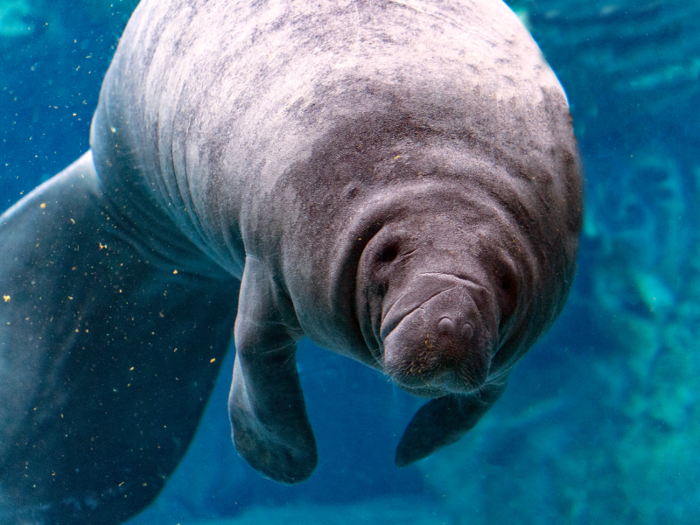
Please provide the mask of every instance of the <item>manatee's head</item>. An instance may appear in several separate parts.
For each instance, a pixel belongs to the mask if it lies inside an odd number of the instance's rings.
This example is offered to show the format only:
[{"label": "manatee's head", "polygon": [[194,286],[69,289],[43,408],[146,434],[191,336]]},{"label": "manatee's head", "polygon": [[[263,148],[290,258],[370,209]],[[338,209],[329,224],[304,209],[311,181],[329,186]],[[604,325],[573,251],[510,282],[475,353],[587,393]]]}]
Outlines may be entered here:
[{"label": "manatee's head", "polygon": [[507,325],[518,306],[518,264],[507,250],[500,250],[504,237],[495,214],[479,217],[479,209],[446,195],[438,194],[419,198],[413,211],[410,205],[395,219],[384,223],[363,249],[358,270],[357,300],[360,325],[366,342],[383,371],[398,385],[410,393],[422,397],[439,397],[449,394],[469,394],[479,391],[487,381],[493,358],[498,350]]}]

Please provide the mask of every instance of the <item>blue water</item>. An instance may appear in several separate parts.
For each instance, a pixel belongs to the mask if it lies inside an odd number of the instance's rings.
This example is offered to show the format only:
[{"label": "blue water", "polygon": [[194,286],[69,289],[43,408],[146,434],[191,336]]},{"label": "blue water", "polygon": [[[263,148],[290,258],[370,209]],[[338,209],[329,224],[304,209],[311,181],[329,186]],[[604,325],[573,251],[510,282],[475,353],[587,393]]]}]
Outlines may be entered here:
[{"label": "blue water", "polygon": [[[577,281],[567,308],[552,330],[515,369],[507,392],[475,430],[458,444],[406,470],[397,470],[393,464],[394,451],[404,427],[419,404],[376,373],[303,342],[299,359],[309,413],[319,445],[320,466],[309,481],[288,488],[262,479],[239,458],[231,444],[225,403],[233,358],[230,356],[191,450],[154,506],[131,524],[190,523],[229,517],[248,524],[268,520],[291,523],[420,523],[477,524],[700,523],[700,384],[700,207],[700,5],[695,0],[600,2],[588,0],[535,0],[510,3],[529,26],[568,93],[586,173],[586,212]],[[0,0],[0,208],[4,209],[87,150],[89,127],[103,75],[134,2],[39,2]]]}]

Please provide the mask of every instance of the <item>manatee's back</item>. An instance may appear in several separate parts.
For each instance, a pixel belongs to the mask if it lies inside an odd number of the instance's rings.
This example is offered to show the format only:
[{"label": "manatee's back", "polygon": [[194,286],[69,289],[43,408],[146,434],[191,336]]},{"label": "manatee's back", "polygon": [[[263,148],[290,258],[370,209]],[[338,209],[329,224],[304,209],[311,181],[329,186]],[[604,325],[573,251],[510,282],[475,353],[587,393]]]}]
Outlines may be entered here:
[{"label": "manatee's back", "polygon": [[[499,126],[500,115],[472,114],[480,109],[466,99],[477,93],[508,103],[518,97],[518,103],[541,104],[548,90],[565,109],[565,94],[525,29],[503,2],[490,0],[435,1],[409,0],[288,2],[280,0],[250,2],[169,0],[142,2],[129,23],[106,78],[95,117],[91,142],[98,171],[107,187],[120,188],[119,201],[153,201],[198,246],[236,276],[243,270],[243,237],[249,245],[281,227],[289,218],[256,207],[291,166],[308,158],[314,146],[342,120],[353,119],[365,113],[391,112],[399,96],[406,109],[447,135],[455,129],[455,112],[442,114],[434,108],[456,107],[460,128],[507,129],[506,121]],[[545,150],[551,137],[535,130],[528,139],[533,149]],[[522,138],[502,136],[499,140],[516,144]],[[135,221],[151,222],[159,216]]]}]

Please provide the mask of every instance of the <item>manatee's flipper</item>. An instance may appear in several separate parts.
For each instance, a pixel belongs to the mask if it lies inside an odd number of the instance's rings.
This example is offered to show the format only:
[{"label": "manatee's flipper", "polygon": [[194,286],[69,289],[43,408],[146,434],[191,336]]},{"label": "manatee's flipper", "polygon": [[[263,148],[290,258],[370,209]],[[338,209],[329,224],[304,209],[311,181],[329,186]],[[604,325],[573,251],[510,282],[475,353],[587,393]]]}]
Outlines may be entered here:
[{"label": "manatee's flipper", "polygon": [[472,429],[497,400],[505,389],[506,383],[500,384],[489,384],[482,388],[479,394],[470,396],[453,394],[432,400],[419,409],[407,427],[397,448],[395,462],[398,467],[406,467],[461,439],[468,431]]},{"label": "manatee's flipper", "polygon": [[229,412],[236,449],[243,458],[262,475],[279,482],[289,484],[301,482],[310,476],[317,464],[316,444],[308,417],[295,359],[296,343],[299,328],[290,305],[280,304],[281,296],[275,283],[261,261],[249,255],[245,263],[235,329],[236,358],[229,400]]},{"label": "manatee's flipper", "polygon": [[238,282],[211,266],[175,231],[170,251],[162,234],[159,244],[148,240],[153,224],[135,225],[126,220],[102,193],[90,151],[80,160],[40,187],[0,217],[0,500],[13,502],[11,523],[72,524],[120,524],[154,499],[188,447],[230,341],[235,317]]}]

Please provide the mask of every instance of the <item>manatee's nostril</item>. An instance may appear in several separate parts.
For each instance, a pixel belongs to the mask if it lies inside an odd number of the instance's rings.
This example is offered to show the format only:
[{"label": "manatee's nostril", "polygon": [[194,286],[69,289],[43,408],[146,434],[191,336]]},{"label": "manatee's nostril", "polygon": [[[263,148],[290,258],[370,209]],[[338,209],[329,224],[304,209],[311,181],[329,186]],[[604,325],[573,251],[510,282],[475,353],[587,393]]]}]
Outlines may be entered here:
[{"label": "manatee's nostril", "polygon": [[438,333],[446,335],[454,334],[455,329],[453,321],[447,317],[443,317],[438,324]]},{"label": "manatee's nostril", "polygon": [[461,331],[461,335],[463,339],[471,339],[474,333],[473,326],[469,323],[464,323],[464,324]]}]

